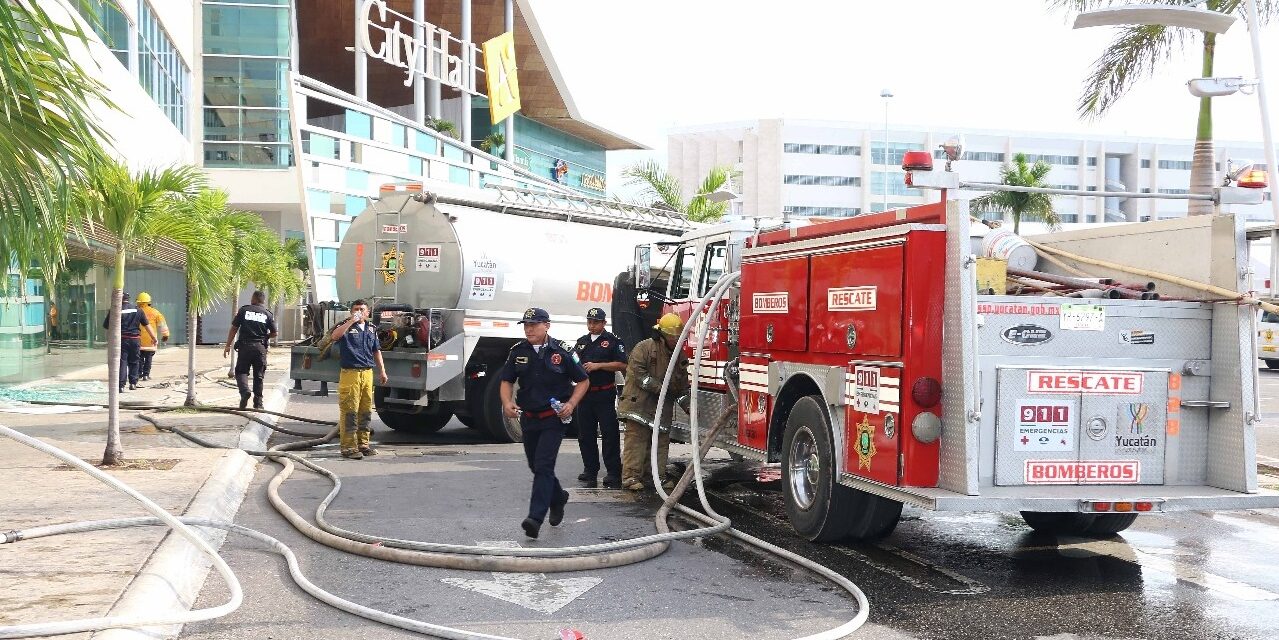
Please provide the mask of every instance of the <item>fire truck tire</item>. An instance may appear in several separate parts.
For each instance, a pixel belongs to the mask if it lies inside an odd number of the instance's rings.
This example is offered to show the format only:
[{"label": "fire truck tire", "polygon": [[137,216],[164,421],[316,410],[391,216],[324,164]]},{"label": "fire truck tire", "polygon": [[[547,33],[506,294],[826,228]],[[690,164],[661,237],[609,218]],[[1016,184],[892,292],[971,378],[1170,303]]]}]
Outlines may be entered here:
[{"label": "fire truck tire", "polygon": [[476,417],[468,414],[464,415],[460,414],[455,415],[463,425],[471,429],[482,430],[482,426]]},{"label": "fire truck tire", "polygon": [[1279,359],[1267,359],[1263,361],[1268,369],[1279,369]]},{"label": "fire truck tire", "polygon": [[378,417],[392,430],[410,433],[426,434],[435,433],[447,425],[454,414],[448,411],[409,413],[382,409],[378,409]]},{"label": "fire truck tire", "polygon": [[1097,514],[1094,523],[1088,527],[1086,533],[1090,535],[1103,536],[1116,534],[1130,527],[1135,521],[1138,515],[1135,513],[1128,513],[1124,514]]},{"label": "fire truck tire", "polygon": [[1097,520],[1098,515],[1075,512],[1044,512],[1022,511],[1021,515],[1026,523],[1037,532],[1053,534],[1084,535],[1091,533],[1091,529]]},{"label": "fire truck tire", "polygon": [[501,380],[495,376],[487,379],[482,393],[473,397],[477,404],[472,406],[472,415],[481,417],[479,421],[483,428],[492,438],[501,443],[522,442],[522,430],[518,419],[508,419],[503,415],[500,392]]},{"label": "fire truck tire", "polygon": [[798,400],[787,417],[782,454],[782,482],[787,514],[793,529],[806,539],[817,542],[832,542],[849,536],[853,513],[855,491],[838,484],[835,477],[835,461],[830,427],[822,404],[811,395]]}]

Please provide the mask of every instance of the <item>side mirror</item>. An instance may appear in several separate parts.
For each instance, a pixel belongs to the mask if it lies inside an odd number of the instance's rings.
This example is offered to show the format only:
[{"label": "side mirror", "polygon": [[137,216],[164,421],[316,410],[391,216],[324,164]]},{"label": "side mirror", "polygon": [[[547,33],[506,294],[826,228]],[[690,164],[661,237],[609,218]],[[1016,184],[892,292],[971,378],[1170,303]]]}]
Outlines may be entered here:
[{"label": "side mirror", "polygon": [[651,247],[647,245],[635,246],[633,273],[633,277],[636,292],[646,292],[650,286],[651,282]]}]

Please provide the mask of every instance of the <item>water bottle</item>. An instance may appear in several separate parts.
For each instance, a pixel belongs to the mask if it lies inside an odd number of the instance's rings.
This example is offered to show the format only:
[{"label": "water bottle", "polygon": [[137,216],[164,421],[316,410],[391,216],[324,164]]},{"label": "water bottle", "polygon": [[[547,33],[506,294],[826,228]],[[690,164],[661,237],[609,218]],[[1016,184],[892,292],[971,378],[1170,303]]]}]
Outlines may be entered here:
[{"label": "water bottle", "polygon": [[[550,406],[558,415],[564,407],[564,403],[553,397],[550,400]],[[572,423],[572,415],[560,418],[562,423],[567,424]]]}]

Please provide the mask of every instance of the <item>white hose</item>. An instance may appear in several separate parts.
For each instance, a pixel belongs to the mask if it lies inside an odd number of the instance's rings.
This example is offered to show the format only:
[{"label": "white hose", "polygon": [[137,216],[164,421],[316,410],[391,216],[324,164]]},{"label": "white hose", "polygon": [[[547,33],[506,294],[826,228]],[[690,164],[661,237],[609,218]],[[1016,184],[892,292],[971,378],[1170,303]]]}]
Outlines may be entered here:
[{"label": "white hose", "polygon": [[69,634],[108,629],[174,625],[214,619],[235,611],[242,603],[243,595],[240,583],[229,567],[211,546],[196,532],[164,509],[119,480],[64,451],[4,426],[0,424],[0,434],[56,458],[89,474],[94,478],[137,501],[149,512],[212,559],[214,567],[228,585],[230,596],[229,602],[217,607],[187,611],[176,615],[151,617],[131,616],[100,617],[57,622],[38,623],[0,627],[0,639],[34,637]]},{"label": "white hose", "polygon": [[[698,334],[698,343],[692,373],[696,374],[700,369],[704,351],[701,347],[720,303],[735,282],[740,279],[740,271],[723,275],[705,296],[695,306],[679,337],[665,375],[653,422],[650,461],[656,491],[665,499],[667,495],[661,486],[657,466],[658,430],[670,382],[676,368],[679,354],[687,340],[687,335],[705,309],[705,315],[711,319],[704,323]],[[858,610],[853,618],[838,627],[796,639],[801,640],[837,640],[848,637],[867,622],[869,614],[869,601],[862,590],[845,577],[824,566],[736,529],[730,528],[725,533],[739,540],[787,560],[824,578],[843,589],[857,602]],[[693,463],[695,468],[694,479],[705,515],[681,505],[674,505],[681,513],[705,523],[722,522],[726,523],[730,520],[714,511],[707,498],[702,478],[699,450],[699,435],[700,427],[697,417],[697,398],[700,376],[690,374],[690,439],[694,449]],[[706,299],[712,299],[710,307],[705,306]]]}]

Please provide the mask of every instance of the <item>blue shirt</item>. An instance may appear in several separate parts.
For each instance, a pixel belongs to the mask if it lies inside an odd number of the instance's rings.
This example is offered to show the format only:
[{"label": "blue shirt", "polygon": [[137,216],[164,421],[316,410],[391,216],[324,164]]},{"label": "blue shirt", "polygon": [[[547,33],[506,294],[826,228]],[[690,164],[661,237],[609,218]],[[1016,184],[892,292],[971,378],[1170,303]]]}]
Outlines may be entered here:
[{"label": "blue shirt", "polygon": [[[627,363],[627,357],[623,343],[617,336],[607,331],[604,331],[592,341],[592,334],[587,334],[578,339],[575,349],[582,363],[592,362],[601,363]],[[603,386],[615,383],[615,371],[597,371],[589,373],[591,386]]]},{"label": "blue shirt", "polygon": [[371,369],[374,365],[374,352],[380,350],[380,345],[375,327],[366,322],[359,322],[351,326],[335,343],[340,346],[340,355],[341,369]]},{"label": "blue shirt", "polygon": [[[149,325],[149,322],[145,315],[131,302],[122,302],[120,326],[121,334],[121,338],[140,338],[141,326]],[[109,312],[103,322],[103,329],[109,329],[110,314]]]},{"label": "blue shirt", "polygon": [[587,379],[587,374],[578,361],[572,350],[572,345],[548,338],[546,344],[537,352],[527,340],[521,340],[511,349],[500,375],[502,381],[514,383],[518,380],[520,385],[517,391],[516,404],[524,411],[540,412],[550,408],[550,401],[552,397],[565,402],[572,396],[574,383]]}]

